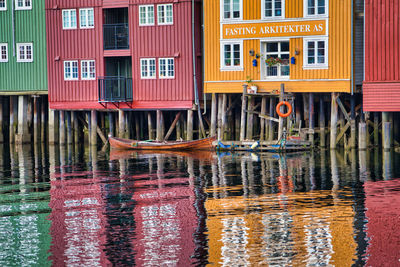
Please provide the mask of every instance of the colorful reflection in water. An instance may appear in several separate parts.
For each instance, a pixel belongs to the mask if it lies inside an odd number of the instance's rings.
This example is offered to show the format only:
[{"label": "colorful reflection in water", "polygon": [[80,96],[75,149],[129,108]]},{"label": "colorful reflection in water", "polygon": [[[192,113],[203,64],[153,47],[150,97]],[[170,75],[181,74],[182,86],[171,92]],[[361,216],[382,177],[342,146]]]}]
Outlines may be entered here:
[{"label": "colorful reflection in water", "polygon": [[400,199],[398,195],[400,184],[400,168],[393,163],[399,161],[399,154],[379,151],[355,152],[322,151],[287,155],[236,153],[217,154],[211,153],[148,153],[83,151],[76,147],[34,147],[14,148],[0,147],[2,157],[0,161],[0,266],[7,266],[267,266],[397,266],[400,258]]}]

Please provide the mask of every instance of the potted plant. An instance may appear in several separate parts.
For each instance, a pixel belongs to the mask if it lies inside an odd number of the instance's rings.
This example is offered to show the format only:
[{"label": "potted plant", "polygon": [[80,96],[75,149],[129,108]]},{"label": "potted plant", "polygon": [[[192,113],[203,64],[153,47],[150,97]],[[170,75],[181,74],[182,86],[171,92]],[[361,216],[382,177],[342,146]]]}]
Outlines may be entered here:
[{"label": "potted plant", "polygon": [[269,67],[271,67],[275,66],[279,64],[282,64],[283,61],[282,60],[280,57],[270,57],[266,59],[265,62]]},{"label": "potted plant", "polygon": [[252,94],[256,94],[257,92],[258,86],[253,83],[253,79],[249,76],[247,76],[247,78],[245,82],[249,85],[248,86],[247,92]]}]

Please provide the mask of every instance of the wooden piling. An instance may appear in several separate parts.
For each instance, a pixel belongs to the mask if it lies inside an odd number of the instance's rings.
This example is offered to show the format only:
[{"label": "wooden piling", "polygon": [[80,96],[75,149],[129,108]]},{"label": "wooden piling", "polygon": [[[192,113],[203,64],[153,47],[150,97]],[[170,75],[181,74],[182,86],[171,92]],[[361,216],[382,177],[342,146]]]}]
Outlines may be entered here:
[{"label": "wooden piling", "polygon": [[223,100],[223,94],[218,94],[218,101],[217,118],[217,136],[218,140],[222,140],[222,132],[223,134],[222,127],[222,112],[223,106],[222,108]]},{"label": "wooden piling", "polygon": [[49,144],[52,145],[59,143],[59,138],[60,140],[59,133],[59,128],[60,130],[59,123],[59,112],[55,110],[49,109],[48,114],[49,112],[48,126],[49,136],[48,141],[49,139]]},{"label": "wooden piling", "polygon": [[312,146],[314,145],[314,95],[313,93],[309,93],[309,101],[308,105],[309,109],[308,114],[309,112],[309,140]]},{"label": "wooden piling", "polygon": [[240,141],[244,141],[245,139],[246,120],[246,102],[247,86],[248,86],[247,84],[243,84],[242,104],[241,111],[241,117],[240,134]]},{"label": "wooden piling", "polygon": [[386,150],[386,151],[391,149],[392,131],[392,123],[390,122],[383,122],[383,128],[382,126],[383,136],[383,149]]},{"label": "wooden piling", "polygon": [[[275,127],[274,126],[274,122],[271,120],[270,119],[268,123],[269,125],[269,129],[268,140],[270,141],[274,140],[274,131]],[[270,117],[274,117],[274,113],[275,101],[274,97],[270,97],[269,111],[269,115]]]},{"label": "wooden piling", "polygon": [[331,120],[330,125],[331,123],[330,136],[330,147],[331,149],[335,149],[336,147],[337,127],[338,119],[338,105],[337,101],[338,93],[331,93]]},{"label": "wooden piling", "polygon": [[118,113],[118,137],[122,138],[126,138],[126,131],[125,118],[126,116],[125,111],[121,110],[119,110]]},{"label": "wooden piling", "polygon": [[366,123],[362,122],[360,122],[359,125],[359,145],[358,143],[359,150],[366,150],[367,146],[367,128]]},{"label": "wooden piling", "polygon": [[66,135],[65,118],[65,112],[64,110],[60,110],[59,113],[59,123],[60,127],[59,134],[59,139],[60,137],[59,144],[61,145],[65,145],[66,143]]},{"label": "wooden piling", "polygon": [[40,141],[40,112],[39,97],[37,96],[33,96],[33,134],[34,144],[38,144]]},{"label": "wooden piling", "polygon": [[181,140],[182,138],[182,129],[181,120],[182,116],[181,115],[176,124],[176,140]]},{"label": "wooden piling", "polygon": [[156,140],[158,141],[162,141],[164,136],[163,129],[162,131],[164,122],[162,111],[161,110],[157,110],[157,114],[156,131]]},{"label": "wooden piling", "polygon": [[28,109],[28,96],[18,96],[18,133],[15,140],[17,144],[23,144],[30,143],[31,141],[28,125],[28,116],[29,118]]},{"label": "wooden piling", "polygon": [[355,97],[353,94],[350,99],[351,112],[350,117],[350,124],[350,148],[352,148],[352,149],[356,147],[356,122],[355,103]]},{"label": "wooden piling", "polygon": [[192,111],[191,109],[187,111],[187,140],[193,140],[193,109]]},{"label": "wooden piling", "polygon": [[82,140],[80,139],[79,132],[80,129],[79,128],[78,111],[71,111],[71,117],[73,132],[73,143],[75,144],[79,144]]},{"label": "wooden piling", "polygon": [[390,122],[389,112],[382,112],[382,127],[381,125],[382,129],[382,146],[385,150],[386,148],[387,150],[385,142],[388,140],[385,140],[385,139],[388,134],[388,133],[385,132],[385,123]]},{"label": "wooden piling", "polygon": [[[282,137],[284,124],[283,123],[283,118],[279,116],[278,134],[278,140],[282,139],[280,138]],[[284,99],[284,84],[281,84],[279,100],[281,103]],[[284,107],[281,107],[281,113],[283,108]]]},{"label": "wooden piling", "polygon": [[42,97],[40,98],[41,104],[41,121],[40,119],[41,127],[41,137],[42,143],[46,142],[48,140],[47,135],[48,119],[48,115],[47,110],[48,112],[47,101],[47,97]]},{"label": "wooden piling", "polygon": [[149,140],[153,140],[154,138],[153,131],[153,127],[152,114],[149,110],[149,112],[147,112],[147,116],[148,130],[148,138]]},{"label": "wooden piling", "polygon": [[135,120],[135,128],[136,136],[136,140],[141,140],[140,129],[140,114],[141,116],[140,112],[136,112],[136,115],[133,116]]},{"label": "wooden piling", "polygon": [[9,131],[10,143],[13,144],[15,143],[16,135],[17,135],[18,123],[18,97],[16,96],[10,96],[10,123],[9,121],[10,126]]},{"label": "wooden piling", "polygon": [[223,93],[225,94],[222,94],[222,102],[221,119],[221,137],[224,139],[222,140],[227,140],[227,128],[228,130],[227,123],[227,94]]},{"label": "wooden piling", "polygon": [[170,127],[166,135],[163,140],[165,141],[168,140],[168,139],[172,133],[174,129],[180,118],[181,114],[181,112],[178,112],[175,117],[175,118]]},{"label": "wooden piling", "polygon": [[375,146],[379,146],[379,114],[378,112],[374,112],[374,128],[373,126],[374,130],[374,144]]},{"label": "wooden piling", "polygon": [[252,140],[253,138],[254,120],[254,116],[253,112],[254,108],[255,98],[251,96],[248,96],[248,100],[247,103],[248,107],[247,108],[249,112],[247,112],[247,120],[246,139],[248,140]]},{"label": "wooden piling", "polygon": [[235,125],[233,113],[233,104],[234,106],[233,98],[233,94],[229,94],[228,97],[228,102],[227,115],[226,113],[227,119],[227,126],[226,130],[227,134],[227,140],[234,140],[234,135],[235,135],[234,131],[235,129]]},{"label": "wooden piling", "polygon": [[66,117],[66,121],[67,137],[67,144],[70,145],[73,143],[73,137],[72,124],[71,111],[66,111],[65,113]]},{"label": "wooden piling", "polygon": [[[263,118],[261,118],[260,125],[260,141],[264,141],[265,139],[265,119]],[[261,106],[261,115],[266,115],[266,96],[264,96],[262,97]]]},{"label": "wooden piling", "polygon": [[325,148],[326,147],[326,143],[325,126],[325,116],[324,101],[324,97],[325,96],[321,95],[319,100],[320,104],[319,120],[320,132],[320,146],[321,148]]},{"label": "wooden piling", "polygon": [[98,123],[97,116],[97,111],[95,110],[91,110],[91,123],[90,128],[91,126],[90,137],[90,145],[93,146],[97,146],[97,127]]}]

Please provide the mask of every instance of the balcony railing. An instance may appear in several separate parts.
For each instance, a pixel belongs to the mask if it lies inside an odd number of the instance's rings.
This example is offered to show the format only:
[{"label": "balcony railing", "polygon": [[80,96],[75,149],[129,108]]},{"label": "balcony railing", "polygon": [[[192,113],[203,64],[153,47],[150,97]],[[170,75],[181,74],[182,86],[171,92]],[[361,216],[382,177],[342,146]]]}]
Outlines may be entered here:
[{"label": "balcony railing", "polygon": [[122,23],[124,24],[107,24],[103,25],[104,45],[104,50],[110,50],[129,49],[129,28],[127,23]]},{"label": "balcony railing", "polygon": [[98,77],[99,99],[99,103],[116,102],[132,102],[133,98],[132,78],[119,77],[115,76],[109,76],[105,77]]}]

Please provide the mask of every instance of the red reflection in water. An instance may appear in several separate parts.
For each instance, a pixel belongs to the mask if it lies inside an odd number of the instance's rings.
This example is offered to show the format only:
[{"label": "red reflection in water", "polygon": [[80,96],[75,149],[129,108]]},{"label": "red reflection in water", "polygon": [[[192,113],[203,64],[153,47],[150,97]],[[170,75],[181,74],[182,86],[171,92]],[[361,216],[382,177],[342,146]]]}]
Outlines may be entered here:
[{"label": "red reflection in water", "polygon": [[400,179],[395,179],[397,180],[374,182],[366,182],[364,185],[366,198],[365,202],[366,210],[366,216],[368,221],[367,226],[367,235],[369,239],[369,245],[367,249],[367,266],[400,266],[400,196],[399,192],[400,188]]}]

